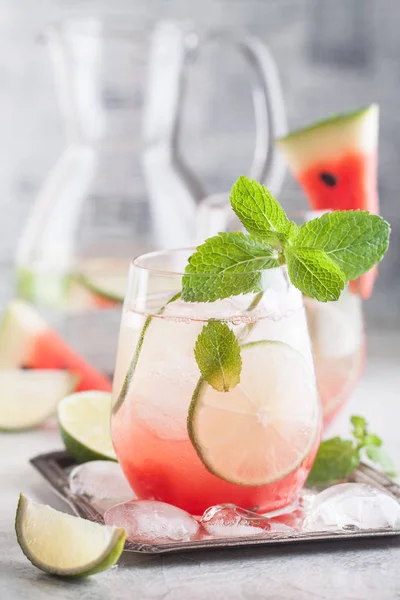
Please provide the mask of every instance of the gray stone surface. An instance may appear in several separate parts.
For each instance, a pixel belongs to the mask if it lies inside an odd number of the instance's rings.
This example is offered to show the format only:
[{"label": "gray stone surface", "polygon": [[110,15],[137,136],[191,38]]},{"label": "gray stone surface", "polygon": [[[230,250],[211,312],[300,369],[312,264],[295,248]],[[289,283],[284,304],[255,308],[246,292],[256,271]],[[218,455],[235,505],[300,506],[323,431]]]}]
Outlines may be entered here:
[{"label": "gray stone surface", "polygon": [[[400,214],[398,208],[398,160],[400,145],[400,120],[398,106],[400,83],[398,60],[400,48],[400,3],[396,0],[213,0],[194,1],[174,0],[68,0],[43,0],[33,3],[29,0],[1,0],[0,35],[0,204],[2,213],[0,241],[0,275],[5,285],[1,286],[0,301],[11,295],[12,262],[16,239],[39,186],[59,156],[63,146],[63,133],[55,97],[52,72],[45,48],[38,42],[39,34],[49,21],[73,17],[121,15],[142,30],[148,31],[158,18],[192,18],[200,29],[223,26],[251,31],[268,43],[276,59],[281,73],[290,125],[295,127],[329,113],[359,106],[372,101],[380,102],[382,108],[380,152],[380,192],[382,213],[394,226],[390,253],[380,270],[380,277],[374,297],[368,304],[367,313],[371,322],[388,326],[400,321],[400,262]],[[252,126],[249,99],[239,82],[242,69],[228,58],[229,67],[222,68],[226,58],[210,53],[190,80],[190,98],[196,102],[187,111],[182,145],[189,161],[207,181],[209,192],[226,188],[249,161]],[[288,177],[284,197],[288,209],[300,201],[294,182]],[[220,88],[211,92],[209,82],[220,84]]]},{"label": "gray stone surface", "polygon": [[[116,568],[83,581],[62,581],[48,576],[34,568],[23,555],[18,547],[13,529],[13,522],[19,491],[61,510],[67,510],[65,505],[46,485],[28,463],[29,456],[62,447],[57,431],[42,430],[28,433],[0,435],[0,600],[68,600],[79,597],[83,600],[257,600],[263,599],[280,600],[391,600],[400,597],[400,543],[400,539],[364,540],[359,542],[304,545],[294,547],[190,553],[177,556],[153,557],[124,554]],[[400,358],[399,331],[385,336],[375,334],[371,336],[367,370],[351,402],[332,427],[331,434],[344,434],[348,432],[349,414],[362,414],[367,418],[374,430],[384,438],[387,448],[400,468],[400,439],[398,434],[400,374],[398,367]]]},{"label": "gray stone surface", "polygon": [[[370,323],[392,327],[400,322],[400,213],[398,209],[399,183],[400,118],[398,108],[400,81],[398,60],[400,49],[400,3],[396,0],[201,0],[112,0],[1,0],[0,5],[0,275],[0,303],[12,296],[12,262],[17,236],[41,183],[63,149],[63,131],[55,99],[53,76],[45,49],[38,38],[47,22],[72,17],[122,15],[147,32],[158,18],[192,18],[200,28],[225,26],[252,31],[268,43],[277,61],[281,74],[291,127],[295,127],[331,112],[355,107],[376,100],[382,107],[380,153],[380,195],[383,215],[394,225],[391,251],[382,266],[376,292],[367,309]],[[387,600],[400,597],[400,542],[396,540],[268,549],[207,552],[165,558],[124,556],[116,569],[83,582],[64,582],[46,576],[29,564],[18,548],[12,526],[19,490],[65,511],[65,505],[46,487],[28,463],[29,456],[61,446],[56,431],[39,431],[15,435],[0,434],[0,600],[68,600],[80,596],[83,600],[130,599],[196,600],[311,599]],[[248,163],[251,123],[247,98],[237,90],[240,73],[233,65],[221,74],[221,60],[210,56],[190,81],[190,96],[197,99],[196,109],[188,110],[182,143],[190,163],[206,178],[210,192],[223,190]],[[335,424],[335,432],[346,432],[349,414],[358,412],[366,416],[384,439],[400,467],[400,442],[398,434],[400,407],[398,400],[400,347],[398,331],[385,335],[373,335],[369,367],[350,405]],[[301,202],[293,180],[287,179],[284,197],[288,208]],[[224,98],[209,90],[203,83],[223,81]],[[208,77],[204,77],[205,67],[212,69]]]}]

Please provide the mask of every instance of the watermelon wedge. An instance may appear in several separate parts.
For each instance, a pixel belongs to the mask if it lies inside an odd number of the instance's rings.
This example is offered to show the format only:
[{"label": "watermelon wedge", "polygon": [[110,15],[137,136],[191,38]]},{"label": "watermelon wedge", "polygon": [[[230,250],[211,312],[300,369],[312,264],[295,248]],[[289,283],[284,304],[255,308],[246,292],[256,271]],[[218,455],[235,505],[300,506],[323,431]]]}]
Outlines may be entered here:
[{"label": "watermelon wedge", "polygon": [[72,350],[64,340],[53,330],[30,304],[21,300],[16,300],[9,304],[4,313],[0,325],[0,369],[30,368],[35,369],[65,369],[78,376],[79,380],[76,391],[92,390],[111,391],[111,381],[88,363],[85,359]]},{"label": "watermelon wedge", "polygon": [[112,308],[123,302],[127,283],[129,261],[120,261],[109,259],[100,259],[83,263],[77,272],[65,273],[48,272],[33,268],[18,267],[15,276],[16,289],[19,297],[36,304],[72,311]]},{"label": "watermelon wedge", "polygon": [[[292,172],[307,196],[313,210],[368,210],[372,213],[379,213],[379,204],[377,186],[377,155],[379,116],[379,108],[376,103],[354,112],[334,116],[292,133],[276,142],[286,158]],[[372,291],[377,269],[373,269],[351,285],[351,290],[367,298]]]}]

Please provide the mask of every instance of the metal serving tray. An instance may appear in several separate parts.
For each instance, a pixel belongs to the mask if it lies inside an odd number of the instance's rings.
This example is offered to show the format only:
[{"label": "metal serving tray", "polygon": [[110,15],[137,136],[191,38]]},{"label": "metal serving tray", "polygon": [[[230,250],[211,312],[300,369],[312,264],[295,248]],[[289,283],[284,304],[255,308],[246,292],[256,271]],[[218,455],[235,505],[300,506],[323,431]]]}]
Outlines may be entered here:
[{"label": "metal serving tray", "polygon": [[[125,550],[129,552],[152,554],[191,551],[199,549],[215,549],[300,543],[321,541],[348,540],[383,537],[391,537],[400,535],[400,528],[394,529],[343,530],[333,531],[274,533],[266,532],[265,536],[228,537],[220,538],[210,536],[188,541],[172,541],[150,544],[137,543],[126,541]],[[53,489],[73,510],[79,516],[100,523],[104,523],[103,517],[86,498],[74,495],[69,488],[68,476],[71,469],[77,463],[64,451],[57,451],[33,457],[30,462],[49,484]],[[366,483],[389,492],[400,501],[400,487],[384,475],[362,463],[347,481]]]}]

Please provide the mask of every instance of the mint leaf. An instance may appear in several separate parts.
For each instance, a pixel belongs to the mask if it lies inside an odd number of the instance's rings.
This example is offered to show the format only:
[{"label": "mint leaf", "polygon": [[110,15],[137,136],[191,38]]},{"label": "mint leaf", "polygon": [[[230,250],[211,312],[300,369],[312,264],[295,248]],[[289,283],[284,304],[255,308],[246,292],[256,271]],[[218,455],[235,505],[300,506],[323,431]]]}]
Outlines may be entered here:
[{"label": "mint leaf", "polygon": [[353,429],[352,433],[355,438],[360,441],[363,442],[367,433],[367,422],[363,417],[354,415],[350,419],[352,426],[353,424]]},{"label": "mint leaf", "polygon": [[182,297],[184,301],[197,302],[211,302],[233,296],[262,290],[261,279],[263,270],[278,266],[277,251],[257,240],[240,232],[233,232],[229,233],[222,233],[209,239],[199,247],[189,259],[182,282]]},{"label": "mint leaf", "polygon": [[306,223],[299,228],[296,245],[306,248],[310,248],[323,250],[340,268],[348,280],[355,279],[368,271],[377,263],[381,261],[389,246],[390,228],[388,223],[378,215],[372,215],[367,211],[333,211]]},{"label": "mint leaf", "polygon": [[396,477],[397,473],[394,463],[380,445],[367,445],[365,448],[366,455],[371,461],[379,465],[386,474],[391,477]]},{"label": "mint leaf", "polygon": [[378,447],[382,446],[382,439],[378,436],[374,434],[366,434],[364,438],[363,442],[365,446],[374,446]]},{"label": "mint leaf", "polygon": [[242,364],[240,353],[240,346],[233,332],[226,323],[222,323],[218,321],[210,321],[202,330],[197,339],[195,346],[195,358],[204,379],[216,390],[222,392],[227,392],[239,383]]},{"label": "mint leaf", "polygon": [[274,243],[296,238],[297,230],[297,225],[289,220],[284,210],[267,188],[256,181],[251,180],[244,176],[241,176],[234,185],[232,189],[230,199],[232,208],[248,232],[253,235],[262,239],[267,243]]},{"label": "mint leaf", "polygon": [[344,478],[351,474],[359,464],[360,460],[360,456],[358,451],[350,440],[344,440],[339,437],[335,437],[328,440],[321,442],[314,464],[308,478],[307,483],[312,485],[315,484],[326,483]]},{"label": "mint leaf", "polygon": [[301,247],[297,246],[285,246],[284,253],[286,259],[289,277],[294,286],[311,298],[315,298],[323,302],[337,300],[345,286],[346,280],[340,268],[328,257],[324,251]]}]

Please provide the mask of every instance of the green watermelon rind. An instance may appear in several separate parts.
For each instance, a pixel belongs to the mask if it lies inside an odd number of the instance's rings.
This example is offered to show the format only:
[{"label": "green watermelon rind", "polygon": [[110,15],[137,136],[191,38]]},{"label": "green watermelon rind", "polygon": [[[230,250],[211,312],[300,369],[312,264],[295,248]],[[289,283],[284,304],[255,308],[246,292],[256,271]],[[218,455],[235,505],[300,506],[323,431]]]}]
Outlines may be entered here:
[{"label": "green watermelon rind", "polygon": [[72,276],[73,281],[75,281],[89,291],[98,296],[102,298],[116,303],[117,304],[122,304],[124,301],[124,296],[117,292],[107,291],[99,286],[92,282],[91,278],[85,275],[77,273]]},{"label": "green watermelon rind", "polygon": [[344,113],[335,114],[329,117],[312,123],[312,124],[296,130],[286,136],[276,140],[277,145],[284,144],[293,140],[297,140],[303,136],[323,128],[332,126],[336,127],[357,121],[369,116],[373,112],[378,110],[378,104],[371,104],[355,111]]}]

